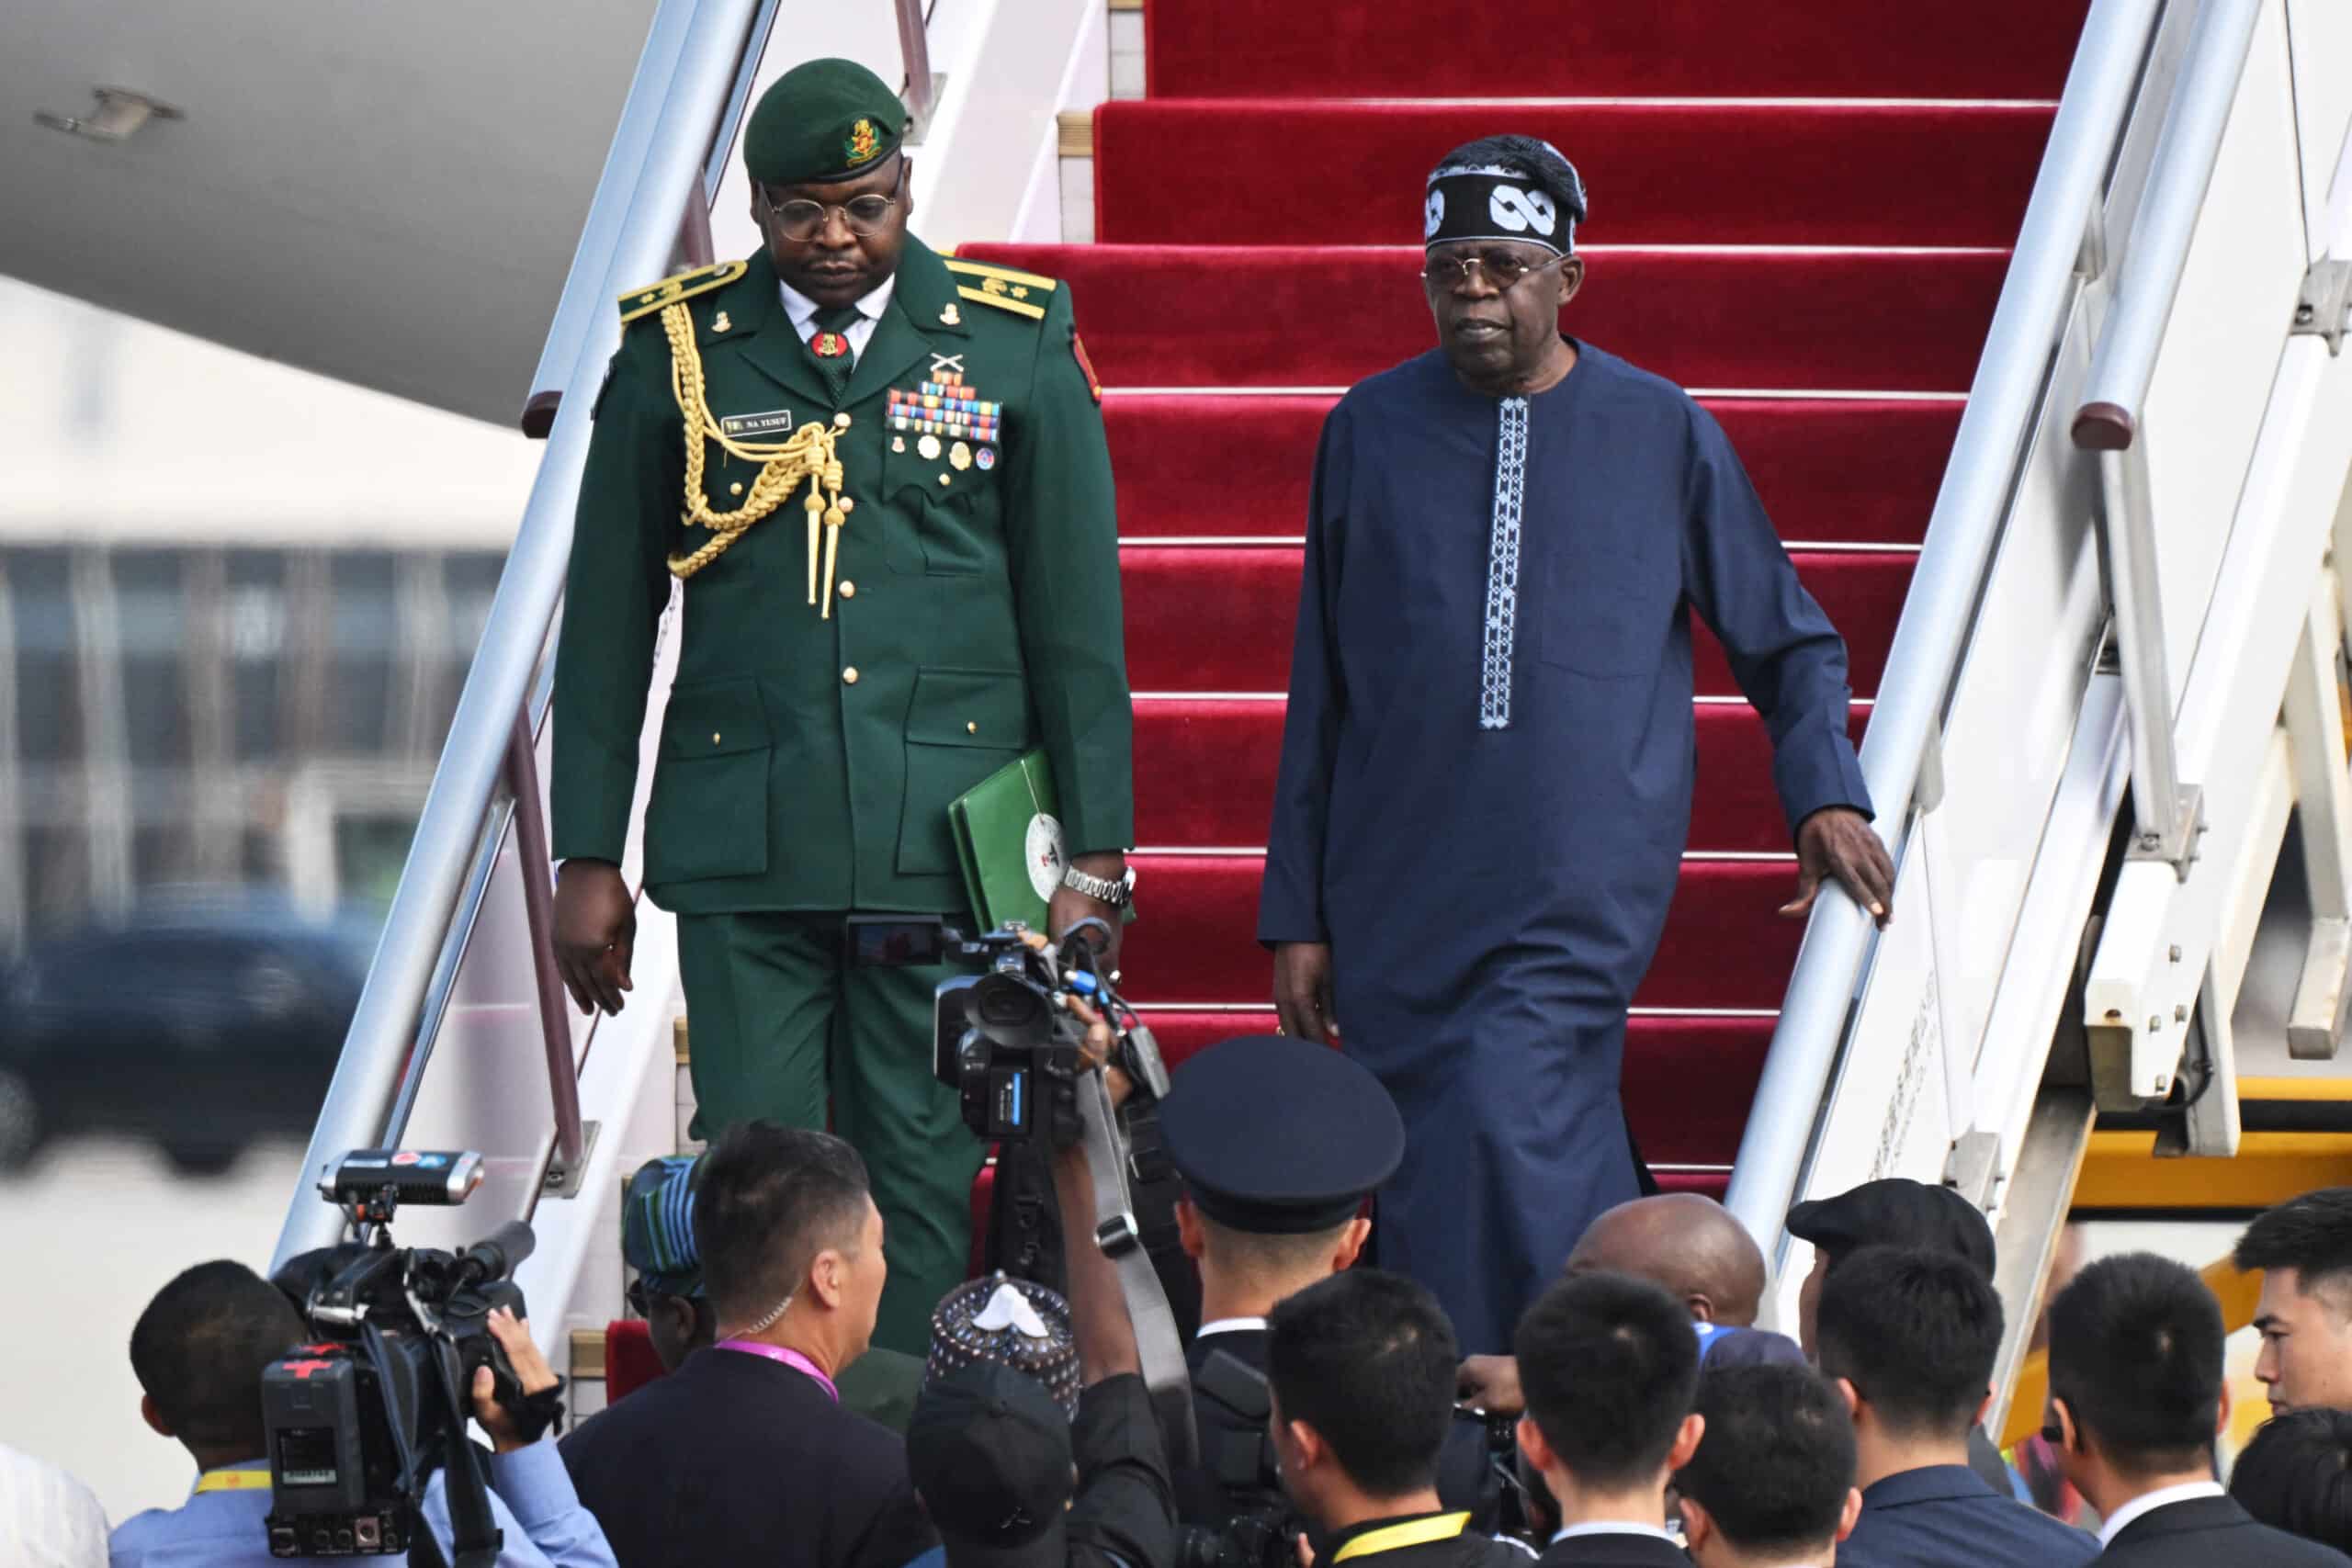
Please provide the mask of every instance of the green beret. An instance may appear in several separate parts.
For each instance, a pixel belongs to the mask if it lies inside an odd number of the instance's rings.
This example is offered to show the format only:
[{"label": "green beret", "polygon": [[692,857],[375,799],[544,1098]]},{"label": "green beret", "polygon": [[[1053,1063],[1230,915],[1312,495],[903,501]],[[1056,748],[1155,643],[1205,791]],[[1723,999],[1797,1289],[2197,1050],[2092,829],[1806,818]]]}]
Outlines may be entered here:
[{"label": "green beret", "polygon": [[898,95],[866,67],[846,59],[828,58],[803,62],[775,80],[761,96],[744,134],[744,165],[751,178],[764,185],[786,185],[848,180],[866,172],[899,148],[907,116]]}]

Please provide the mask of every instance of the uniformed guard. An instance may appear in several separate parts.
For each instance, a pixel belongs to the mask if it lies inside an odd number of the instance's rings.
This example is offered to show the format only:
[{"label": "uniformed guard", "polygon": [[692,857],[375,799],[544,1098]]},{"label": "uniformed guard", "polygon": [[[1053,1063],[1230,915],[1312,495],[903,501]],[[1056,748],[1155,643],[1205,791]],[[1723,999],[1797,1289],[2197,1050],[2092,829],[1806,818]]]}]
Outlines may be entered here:
[{"label": "uniformed guard", "polygon": [[967,1273],[969,1188],[983,1154],[930,1068],[933,990],[946,970],[845,967],[842,918],[854,912],[970,916],[947,816],[952,800],[1037,746],[1051,762],[1071,874],[1049,906],[1056,932],[1092,915],[1116,931],[1132,834],[1130,735],[1111,476],[1095,383],[1074,334],[1069,291],[1047,277],[943,258],[907,232],[913,191],[899,98],[863,66],[825,59],[789,71],[763,95],[743,137],[761,254],[649,285],[621,299],[624,335],[602,391],[582,490],[557,665],[552,792],[559,961],[577,1003],[617,1012],[629,984],[632,902],[621,873],[657,626],[673,581],[684,584],[681,641],[645,822],[644,887],[676,920],[700,1137],[756,1116],[839,1132],[868,1160],[892,1266],[876,1342],[920,1354],[933,1304]]},{"label": "uniformed guard", "polygon": [[1208,1047],[1182,1065],[1159,1110],[1161,1139],[1185,1187],[1176,1213],[1184,1248],[1200,1267],[1203,1324],[1188,1350],[1203,1463],[1176,1476],[1179,1515],[1187,1525],[1214,1526],[1270,1500],[1256,1472],[1265,1435],[1262,1415],[1226,1394],[1229,1382],[1209,1368],[1220,1350],[1261,1378],[1266,1369],[1266,1316],[1277,1302],[1353,1264],[1370,1231],[1363,1202],[1393,1174],[1404,1153],[1404,1124],[1392,1099],[1370,1070],[1329,1047],[1285,1035],[1234,1039]]}]

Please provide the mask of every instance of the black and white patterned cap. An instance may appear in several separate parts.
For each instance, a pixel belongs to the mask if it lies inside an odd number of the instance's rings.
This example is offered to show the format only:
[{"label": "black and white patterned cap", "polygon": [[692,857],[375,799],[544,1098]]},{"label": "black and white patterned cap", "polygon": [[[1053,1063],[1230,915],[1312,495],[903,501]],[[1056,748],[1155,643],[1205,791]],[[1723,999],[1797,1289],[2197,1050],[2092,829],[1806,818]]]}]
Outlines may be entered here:
[{"label": "black and white patterned cap", "polygon": [[1080,1362],[1068,1304],[1059,1294],[1033,1281],[1012,1279],[1001,1271],[987,1278],[967,1281],[947,1293],[934,1310],[925,1382],[982,1360],[1004,1365],[1037,1380],[1074,1418],[1082,1384]]},{"label": "black and white patterned cap", "polygon": [[1424,194],[1424,246],[1464,240],[1508,240],[1536,243],[1560,254],[1572,253],[1575,226],[1587,218],[1586,187],[1574,165],[1550,143],[1529,138],[1496,138],[1458,150],[1429,175]]}]

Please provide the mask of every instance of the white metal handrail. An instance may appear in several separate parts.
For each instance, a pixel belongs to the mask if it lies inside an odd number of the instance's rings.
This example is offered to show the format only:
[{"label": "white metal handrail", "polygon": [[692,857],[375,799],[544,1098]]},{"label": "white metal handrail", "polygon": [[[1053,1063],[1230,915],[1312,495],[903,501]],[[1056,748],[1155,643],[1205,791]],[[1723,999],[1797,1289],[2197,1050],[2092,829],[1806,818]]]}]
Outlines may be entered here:
[{"label": "white metal handrail", "polygon": [[[1987,570],[2002,531],[2078,283],[2077,263],[2101,218],[2103,198],[2160,17],[2163,0],[2094,0],[2084,28],[1881,682],[1860,758],[1881,836],[1899,856],[1909,835],[1922,768],[1938,739]],[[1726,1205],[1759,1238],[1781,1238],[1873,944],[1870,918],[1835,886],[1826,889],[1811,918],[1736,1158]]]},{"label": "white metal handrail", "polygon": [[[434,997],[446,997],[488,880],[485,863],[504,835],[496,796],[517,716],[534,696],[567,570],[572,522],[592,425],[587,399],[565,399],[557,409],[545,454],[462,692],[373,962],[317,1123],[276,1254],[277,1261],[338,1238],[341,1214],[306,1190],[322,1164],[346,1150],[399,1139],[402,1114],[438,1031]],[[618,320],[609,309],[584,313],[579,300],[605,301],[666,269],[688,201],[699,199],[713,136],[752,46],[762,0],[662,0],[586,221],[547,354],[571,355],[549,384],[562,388],[594,383],[617,338]]]}]

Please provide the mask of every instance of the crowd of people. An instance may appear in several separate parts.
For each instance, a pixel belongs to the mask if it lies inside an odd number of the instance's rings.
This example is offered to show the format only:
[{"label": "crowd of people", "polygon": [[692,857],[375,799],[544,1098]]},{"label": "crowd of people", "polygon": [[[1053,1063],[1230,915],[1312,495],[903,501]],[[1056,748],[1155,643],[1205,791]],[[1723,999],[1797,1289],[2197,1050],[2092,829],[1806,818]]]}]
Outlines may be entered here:
[{"label": "crowd of people", "polygon": [[[2044,1308],[2048,1382],[2037,1442],[2064,1481],[2052,1511],[2039,1507],[1984,1428],[2006,1325],[1985,1217],[1952,1190],[1891,1179],[1796,1207],[1788,1226],[1815,1250],[1791,1339],[1753,1325],[1770,1285],[1758,1244],[1713,1201],[1688,1193],[1639,1197],[1602,1214],[1519,1319],[1510,1356],[1467,1356],[1432,1292],[1362,1260],[1361,1201],[1396,1159],[1376,1082],[1340,1053],[1283,1038],[1232,1042],[1181,1069],[1166,1103],[1186,1248],[1204,1280],[1204,1322],[1192,1345],[1193,1437],[1179,1438],[1147,1385],[1127,1294],[1096,1238],[1084,1144],[1056,1153],[1068,1292],[1000,1273],[959,1286],[936,1305],[927,1359],[871,1348],[885,1279],[884,1224],[857,1152],[830,1134],[747,1122],[695,1160],[654,1161],[630,1183],[623,1246],[666,1373],[562,1433],[519,1420],[483,1368],[469,1391],[504,1568],[645,1568],[758,1562],[817,1568],[1280,1568],[1385,1556],[1385,1568],[1502,1568],[1511,1562],[1719,1568],[2044,1568],[2082,1562],[2344,1564],[2352,1547],[2352,1187],[2307,1193],[2255,1219],[2234,1261],[2262,1278],[2256,1371],[2274,1412],[2220,1480],[2218,1438],[2232,1427],[2222,1306],[2197,1271],[2147,1252],[2105,1257],[2072,1273]],[[186,1448],[200,1473],[188,1501],[117,1525],[107,1555],[118,1568],[269,1562],[273,1468],[262,1376],[312,1331],[287,1290],[236,1262],[211,1261],[170,1280],[141,1314],[130,1345],[146,1426]],[[9,1455],[11,1528],[31,1562],[95,1563],[94,1506]],[[488,1320],[528,1399],[561,1386],[516,1316]],[[453,1488],[437,1471],[421,1496],[420,1533],[450,1548]],[[1273,1114],[1293,1134],[1275,1155],[1261,1135]]]}]

